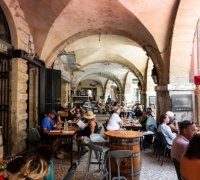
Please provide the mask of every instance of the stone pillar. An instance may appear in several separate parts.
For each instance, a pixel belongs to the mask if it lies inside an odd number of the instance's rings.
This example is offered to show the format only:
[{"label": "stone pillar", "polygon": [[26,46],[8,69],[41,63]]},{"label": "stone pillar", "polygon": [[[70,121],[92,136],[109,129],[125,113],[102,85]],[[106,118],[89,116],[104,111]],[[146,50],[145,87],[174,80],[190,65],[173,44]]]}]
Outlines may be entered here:
[{"label": "stone pillar", "polygon": [[166,111],[171,109],[170,106],[170,100],[169,93],[167,89],[167,86],[159,86],[159,85],[155,87],[157,102],[156,105],[156,112],[157,118],[158,120],[160,115],[165,113]]},{"label": "stone pillar", "polygon": [[65,81],[62,81],[61,86],[61,106],[64,107],[68,106],[69,101],[68,96],[69,98],[69,83]]},{"label": "stone pillar", "polygon": [[146,100],[147,96],[146,95],[146,91],[142,91],[144,90],[140,91],[141,103],[142,104],[144,109],[142,110],[146,109]]},{"label": "stone pillar", "polygon": [[11,92],[10,103],[11,101],[11,141],[12,145],[11,150],[11,154],[15,154],[21,152],[26,149],[26,145],[27,131],[26,133],[27,125],[27,121],[28,115],[26,109],[27,111],[27,101],[28,97],[27,90],[27,82],[28,78],[27,69],[28,69],[27,62],[23,60],[17,59],[13,59],[11,65],[10,87],[12,91]]}]

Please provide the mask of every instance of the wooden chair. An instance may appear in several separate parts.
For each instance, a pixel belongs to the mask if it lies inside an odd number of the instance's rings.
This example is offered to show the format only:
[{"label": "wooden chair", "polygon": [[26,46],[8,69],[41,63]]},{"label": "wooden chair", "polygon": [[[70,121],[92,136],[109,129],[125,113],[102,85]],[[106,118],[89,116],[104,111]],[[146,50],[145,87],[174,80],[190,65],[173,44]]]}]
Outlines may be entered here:
[{"label": "wooden chair", "polygon": [[[170,149],[167,147],[171,147],[171,145],[167,143],[166,139],[165,138],[165,137],[162,132],[157,132],[157,135],[160,141],[159,150],[159,156],[158,160],[160,161],[161,160],[161,164],[160,164],[162,167],[164,160],[164,159],[168,152],[169,153],[170,153]],[[159,158],[161,158],[161,157],[162,155],[162,159]]]},{"label": "wooden chair", "polygon": [[35,145],[39,144],[39,143],[41,139],[40,133],[39,132],[37,128],[30,128],[32,129],[28,129],[28,139],[29,145]]}]

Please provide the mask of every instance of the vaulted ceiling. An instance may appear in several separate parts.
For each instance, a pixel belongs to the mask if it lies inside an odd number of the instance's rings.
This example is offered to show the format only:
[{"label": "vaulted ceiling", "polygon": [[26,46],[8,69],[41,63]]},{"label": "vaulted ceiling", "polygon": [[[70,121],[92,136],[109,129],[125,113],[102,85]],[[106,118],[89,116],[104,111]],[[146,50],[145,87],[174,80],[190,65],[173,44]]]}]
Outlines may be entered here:
[{"label": "vaulted ceiling", "polygon": [[[169,0],[165,1],[157,0],[86,0],[61,0],[57,1],[53,0],[42,0],[38,1],[32,0],[18,0],[21,8],[28,23],[34,39],[35,50],[46,63],[47,66],[51,66],[57,56],[63,49],[67,52],[74,52],[76,57],[77,63],[81,64],[80,68],[85,72],[75,72],[77,82],[87,79],[99,79],[102,83],[105,82],[105,77],[116,77],[122,82],[128,71],[133,72],[141,81],[144,79],[147,63],[148,56],[150,56],[154,64],[158,66],[165,63],[162,55],[169,47],[171,39],[173,27],[179,2],[178,0]],[[100,73],[105,75],[99,77]]]}]

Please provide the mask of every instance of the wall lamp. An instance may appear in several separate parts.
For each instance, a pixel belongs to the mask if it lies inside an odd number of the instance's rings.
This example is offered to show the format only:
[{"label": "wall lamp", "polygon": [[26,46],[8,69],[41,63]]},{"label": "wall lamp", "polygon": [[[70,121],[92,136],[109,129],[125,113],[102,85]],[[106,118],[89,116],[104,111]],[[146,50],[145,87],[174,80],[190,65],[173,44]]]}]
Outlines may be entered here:
[{"label": "wall lamp", "polygon": [[157,70],[155,66],[154,65],[152,71],[151,76],[155,84],[158,84],[158,74]]}]

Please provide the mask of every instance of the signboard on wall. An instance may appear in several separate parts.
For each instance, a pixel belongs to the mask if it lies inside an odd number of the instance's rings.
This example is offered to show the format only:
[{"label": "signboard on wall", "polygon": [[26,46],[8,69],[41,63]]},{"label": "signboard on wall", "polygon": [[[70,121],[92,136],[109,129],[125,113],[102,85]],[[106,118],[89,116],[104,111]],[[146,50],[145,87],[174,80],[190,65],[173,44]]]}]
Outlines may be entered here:
[{"label": "signboard on wall", "polygon": [[149,106],[155,105],[154,106],[155,108],[156,104],[156,96],[149,96]]},{"label": "signboard on wall", "polygon": [[172,97],[172,111],[175,112],[179,112],[192,111],[193,109],[192,94],[173,94]]}]

